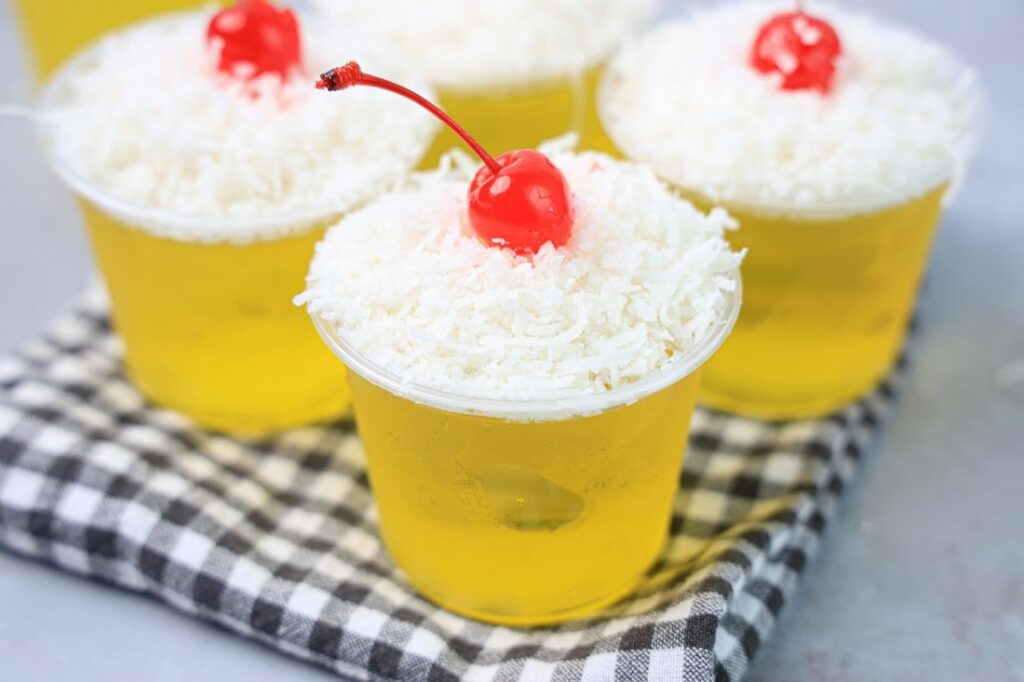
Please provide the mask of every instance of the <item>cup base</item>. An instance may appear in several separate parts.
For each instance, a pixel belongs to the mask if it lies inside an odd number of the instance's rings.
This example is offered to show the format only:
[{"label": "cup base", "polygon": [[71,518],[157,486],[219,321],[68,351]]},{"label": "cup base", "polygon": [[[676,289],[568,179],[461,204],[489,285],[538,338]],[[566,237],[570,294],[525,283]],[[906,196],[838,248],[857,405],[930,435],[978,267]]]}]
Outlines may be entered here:
[{"label": "cup base", "polygon": [[488,612],[464,608],[417,587],[419,593],[433,603],[451,612],[474,620],[491,624],[520,628],[543,627],[581,619],[594,615],[631,594],[639,583],[639,579],[634,579],[624,586],[605,596],[570,608],[550,613],[528,614],[512,614]]},{"label": "cup base", "polygon": [[243,438],[257,438],[299,426],[334,421],[353,414],[350,396],[347,391],[338,391],[337,398],[317,403],[300,410],[271,415],[263,414],[258,415],[217,412],[169,400],[153,397],[156,392],[147,389],[146,382],[138,377],[129,368],[128,375],[131,380],[153,405],[181,413],[191,419],[203,429],[226,433]]},{"label": "cup base", "polygon": [[705,381],[700,390],[699,402],[708,407],[721,411],[751,418],[777,421],[823,417],[836,412],[853,403],[870,391],[871,386],[865,386],[863,390],[853,392],[847,395],[805,400],[783,401],[766,401],[763,396],[744,396],[726,392],[718,392]]}]

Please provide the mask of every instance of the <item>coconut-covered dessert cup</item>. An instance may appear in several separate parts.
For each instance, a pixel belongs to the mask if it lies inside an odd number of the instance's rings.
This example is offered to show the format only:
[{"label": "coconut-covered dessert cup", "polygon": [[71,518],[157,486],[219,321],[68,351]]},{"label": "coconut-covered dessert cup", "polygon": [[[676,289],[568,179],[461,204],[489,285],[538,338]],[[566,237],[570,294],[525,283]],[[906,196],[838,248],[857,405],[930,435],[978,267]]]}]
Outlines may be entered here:
[{"label": "coconut-covered dessert cup", "polygon": [[[721,211],[706,215],[673,195],[648,171],[595,154],[553,156],[573,189],[576,213],[571,240],[557,249],[549,243],[527,256],[481,242],[467,223],[466,179],[434,175],[415,190],[385,198],[333,227],[317,249],[304,297],[324,340],[346,365],[385,543],[399,566],[423,595],[453,611],[486,621],[516,625],[536,625],[583,617],[628,594],[660,552],[666,533],[702,367],[728,335],[739,309],[738,257],[721,236],[730,219]],[[360,277],[342,277],[355,263],[363,264]]]},{"label": "coconut-covered dessert cup", "polygon": [[302,286],[314,244],[338,217],[398,184],[419,161],[436,133],[436,122],[379,93],[363,92],[342,101],[312,90],[313,75],[337,60],[337,50],[359,54],[382,71],[416,80],[401,57],[344,31],[305,30],[293,13],[257,0],[246,0],[231,8],[160,16],[107,36],[71,61],[47,87],[40,102],[39,133],[46,156],[57,174],[79,197],[94,252],[110,294],[114,327],[124,343],[127,374],[151,401],[186,413],[207,427],[245,433],[260,433],[339,415],[349,406],[342,368],[324,348],[307,318],[290,303]]},{"label": "coconut-covered dessert cup", "polygon": [[[328,20],[360,29],[402,49],[420,67],[437,90],[442,107],[471,132],[481,144],[496,153],[533,146],[570,131],[578,133],[583,147],[601,149],[606,144],[596,117],[595,90],[605,63],[623,43],[636,36],[655,17],[662,0],[517,0],[436,0],[430,3],[419,0],[313,0],[313,6]],[[425,167],[433,165],[444,152],[462,143],[456,135],[442,131],[425,160]]]},{"label": "coconut-covered dessert cup", "polygon": [[735,332],[705,372],[701,398],[718,408],[766,418],[804,417],[828,413],[864,395],[890,370],[899,352],[944,203],[961,180],[975,143],[979,97],[972,73],[941,48],[919,36],[834,5],[813,3],[805,12],[785,3],[742,2],[723,6],[662,26],[620,53],[608,68],[598,99],[603,126],[625,156],[644,163],[700,205],[724,205],[742,227],[729,236],[735,247],[749,249],[744,265],[745,304]]}]

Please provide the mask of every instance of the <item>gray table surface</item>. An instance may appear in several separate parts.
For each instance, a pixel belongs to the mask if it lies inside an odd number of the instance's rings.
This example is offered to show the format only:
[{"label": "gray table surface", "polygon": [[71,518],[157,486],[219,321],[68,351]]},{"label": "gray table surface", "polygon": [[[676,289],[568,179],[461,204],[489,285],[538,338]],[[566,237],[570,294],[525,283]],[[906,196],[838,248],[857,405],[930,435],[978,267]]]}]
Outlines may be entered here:
[{"label": "gray table surface", "polygon": [[[924,302],[924,324],[907,389],[821,549],[775,632],[756,658],[749,680],[786,682],[1024,680],[1024,131],[1024,3],[1020,0],[873,0],[863,3],[943,41],[980,69],[991,103],[986,143],[965,189],[947,215],[936,244],[931,278]],[[0,678],[7,680],[220,680],[335,679],[330,675],[183,616],[151,600],[63,574],[41,565],[0,552]],[[42,165],[25,121],[0,118],[0,350],[31,337],[84,286],[92,267],[73,204]],[[8,5],[0,6],[0,103],[27,103],[30,89]],[[667,12],[680,12],[686,1],[676,0]]]}]

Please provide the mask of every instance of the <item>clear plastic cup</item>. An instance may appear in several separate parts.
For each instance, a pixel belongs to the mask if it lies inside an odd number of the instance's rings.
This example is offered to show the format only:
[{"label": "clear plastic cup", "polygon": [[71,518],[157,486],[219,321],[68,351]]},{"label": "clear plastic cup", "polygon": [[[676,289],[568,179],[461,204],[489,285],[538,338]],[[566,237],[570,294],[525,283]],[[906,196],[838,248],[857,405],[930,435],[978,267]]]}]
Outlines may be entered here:
[{"label": "clear plastic cup", "polygon": [[[39,132],[44,152],[55,174],[79,197],[94,253],[110,294],[114,327],[124,344],[127,374],[147,398],[159,405],[179,410],[209,428],[253,435],[341,415],[350,404],[342,367],[324,347],[306,315],[292,305],[292,298],[303,290],[306,271],[314,250],[326,227],[340,219],[340,210],[327,206],[261,220],[208,219],[141,207],[119,199],[81,176],[56,153],[48,138],[45,115],[66,91],[66,83],[92,54],[88,50],[62,70],[44,92],[39,104],[41,115]],[[224,240],[189,240],[165,235],[180,234],[249,234],[258,236],[242,242]]]},{"label": "clear plastic cup", "polygon": [[702,401],[719,409],[767,418],[796,418],[827,414],[864,396],[882,380],[898,359],[941,214],[944,185],[897,205],[851,210],[830,215],[804,215],[726,204],[726,208],[740,223],[741,229],[727,235],[734,249],[749,249],[741,269],[746,283],[746,301],[733,334],[706,368],[700,396]]},{"label": "clear plastic cup", "polygon": [[528,401],[483,399],[458,395],[406,383],[356,352],[330,323],[314,315],[314,322],[324,340],[346,366],[385,543],[397,564],[421,593],[450,610],[479,620],[521,626],[559,622],[588,615],[628,594],[658,555],[665,540],[702,368],[728,336],[739,312],[741,293],[738,285],[718,326],[680,361],[644,380],[601,394],[554,400]]}]

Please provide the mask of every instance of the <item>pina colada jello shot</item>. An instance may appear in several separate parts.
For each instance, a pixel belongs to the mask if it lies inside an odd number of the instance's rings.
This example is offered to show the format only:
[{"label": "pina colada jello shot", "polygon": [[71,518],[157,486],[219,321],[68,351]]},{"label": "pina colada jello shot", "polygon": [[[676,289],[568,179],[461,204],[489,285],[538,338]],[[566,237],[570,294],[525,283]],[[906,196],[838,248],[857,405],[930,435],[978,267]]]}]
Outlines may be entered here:
[{"label": "pina colada jello shot", "polygon": [[643,162],[702,205],[723,204],[741,225],[730,237],[734,245],[750,250],[744,263],[745,305],[735,332],[705,372],[701,397],[713,406],[762,417],[785,418],[825,414],[867,393],[892,366],[898,354],[944,200],[961,179],[974,142],[978,97],[971,73],[938,46],[911,33],[831,5],[812,5],[803,12],[788,3],[745,3],[729,5],[659,28],[621,53],[610,66],[598,97],[603,123],[618,147],[629,157]]},{"label": "pina colada jello shot", "polygon": [[[622,43],[642,30],[657,12],[662,0],[430,0],[314,0],[312,4],[325,15],[349,27],[359,27],[402,49],[424,72],[438,91],[440,104],[486,147],[496,153],[532,146],[574,130],[586,147],[601,147],[593,97],[602,66]],[[425,167],[432,165],[442,153],[462,143],[452,132],[442,132],[425,161]]]},{"label": "pina colada jello shot", "polygon": [[[478,171],[441,170],[418,179],[416,185],[347,216],[319,243],[301,302],[306,304],[327,343],[347,366],[385,544],[415,587],[440,605],[478,619],[521,626],[555,622],[589,614],[629,592],[660,551],[665,536],[698,385],[699,369],[728,335],[739,308],[738,254],[731,252],[722,232],[733,222],[718,208],[707,215],[669,191],[649,170],[596,153],[545,155],[535,150],[520,150],[493,157],[470,139],[485,165]],[[321,85],[330,89],[367,84],[416,95],[350,65],[325,75]]]},{"label": "pina colada jello shot", "polygon": [[357,98],[324,98],[308,87],[311,74],[337,61],[337,49],[360,51],[386,71],[406,75],[402,60],[342,32],[303,31],[292,12],[253,0],[224,10],[168,15],[109,36],[65,67],[43,95],[39,130],[53,168],[80,197],[95,254],[111,296],[114,327],[124,342],[127,372],[144,394],[155,403],[182,411],[209,427],[253,434],[339,415],[349,404],[341,366],[324,347],[308,319],[290,301],[301,290],[316,240],[345,212],[395,185],[417,163],[436,133],[436,121],[378,92],[359,92]]},{"label": "pina colada jello shot", "polygon": [[13,7],[18,18],[38,76],[43,79],[53,73],[67,58],[109,30],[135,22],[149,16],[173,10],[202,7],[206,2],[195,0],[15,0]]}]

